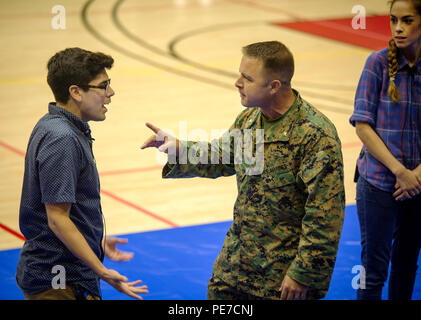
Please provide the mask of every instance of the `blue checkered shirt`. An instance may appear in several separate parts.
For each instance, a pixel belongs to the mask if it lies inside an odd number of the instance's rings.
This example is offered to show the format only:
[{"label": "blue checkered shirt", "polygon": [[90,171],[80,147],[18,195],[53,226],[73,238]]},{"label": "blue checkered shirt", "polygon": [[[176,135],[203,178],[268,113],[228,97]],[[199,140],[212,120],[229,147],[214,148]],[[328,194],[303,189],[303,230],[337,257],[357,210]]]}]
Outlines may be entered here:
[{"label": "blue checkered shirt", "polygon": [[64,267],[66,284],[81,286],[94,295],[101,296],[99,277],[82,261],[73,255],[70,251],[56,236],[49,227],[44,203],[71,203],[70,218],[84,237],[95,254],[102,260],[104,255],[101,244],[103,233],[103,220],[100,199],[100,191],[99,178],[92,150],[92,140],[88,124],[66,110],[50,102],[49,107],[49,113],[40,119],[30,136],[25,161],[25,169],[19,216],[20,229],[26,239],[20,254],[16,275],[16,279],[20,288],[30,295],[52,288],[52,280],[57,275],[53,271],[53,266],[60,265]]},{"label": "blue checkered shirt", "polygon": [[[387,48],[373,53],[368,57],[359,82],[355,97],[354,112],[350,119],[351,124],[355,126],[355,121],[369,123],[381,138],[395,158],[399,161],[408,169],[412,170],[421,163],[421,59],[411,68],[408,61],[398,49],[398,59],[399,67],[395,82],[400,94],[400,100],[397,104],[392,101],[387,92],[389,85],[387,54]],[[380,189],[389,192],[393,192],[396,181],[395,175],[380,162],[373,157],[364,145],[357,162],[360,175],[371,184]]]}]

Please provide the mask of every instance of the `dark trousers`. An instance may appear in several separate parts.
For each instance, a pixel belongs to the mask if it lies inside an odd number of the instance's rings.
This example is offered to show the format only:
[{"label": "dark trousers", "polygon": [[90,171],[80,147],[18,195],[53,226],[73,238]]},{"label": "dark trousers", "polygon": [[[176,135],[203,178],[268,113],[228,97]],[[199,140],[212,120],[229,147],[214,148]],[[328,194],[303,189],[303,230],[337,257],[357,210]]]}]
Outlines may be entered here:
[{"label": "dark trousers", "polygon": [[357,291],[357,300],[380,300],[382,295],[382,289],[388,276],[390,262],[391,266],[388,293],[388,299],[397,300],[411,300],[416,275],[417,263],[421,241],[421,194],[405,201],[395,201],[391,192],[385,192],[371,185],[360,176],[357,183],[357,208],[361,234],[361,244],[362,248],[361,257],[362,264],[365,270],[365,284],[360,278],[360,287]]}]

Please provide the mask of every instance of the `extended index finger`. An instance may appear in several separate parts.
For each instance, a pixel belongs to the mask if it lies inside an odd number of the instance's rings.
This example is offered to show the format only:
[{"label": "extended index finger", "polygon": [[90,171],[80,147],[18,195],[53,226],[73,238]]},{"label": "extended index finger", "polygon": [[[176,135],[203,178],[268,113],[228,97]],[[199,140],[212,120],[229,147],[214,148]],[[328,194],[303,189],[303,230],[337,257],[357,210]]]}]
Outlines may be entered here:
[{"label": "extended index finger", "polygon": [[149,128],[157,134],[158,134],[159,130],[160,131],[162,130],[152,124],[147,122],[146,125],[148,128]]}]

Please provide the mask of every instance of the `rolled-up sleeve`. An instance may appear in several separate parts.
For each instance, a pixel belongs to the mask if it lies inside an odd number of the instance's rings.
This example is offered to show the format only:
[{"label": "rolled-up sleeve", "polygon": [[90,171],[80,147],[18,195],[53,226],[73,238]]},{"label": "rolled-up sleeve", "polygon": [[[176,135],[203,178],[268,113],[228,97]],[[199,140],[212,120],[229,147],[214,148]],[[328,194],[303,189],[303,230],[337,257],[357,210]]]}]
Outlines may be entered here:
[{"label": "rolled-up sleeve", "polygon": [[376,122],[377,107],[379,102],[380,91],[382,86],[383,73],[385,69],[378,57],[378,53],[374,52],[368,57],[359,81],[354,100],[354,111],[350,119],[350,123],[354,126],[356,121],[368,123],[373,126],[375,126]]}]

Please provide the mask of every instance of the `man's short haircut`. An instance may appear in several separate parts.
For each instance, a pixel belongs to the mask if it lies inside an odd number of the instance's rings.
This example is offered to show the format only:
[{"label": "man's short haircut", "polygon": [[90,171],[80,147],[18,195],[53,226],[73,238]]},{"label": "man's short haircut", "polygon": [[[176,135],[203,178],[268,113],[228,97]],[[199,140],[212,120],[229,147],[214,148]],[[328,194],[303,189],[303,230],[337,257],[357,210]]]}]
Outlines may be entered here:
[{"label": "man's short haircut", "polygon": [[264,69],[269,77],[273,80],[277,79],[289,85],[294,73],[294,61],[293,56],[289,49],[285,45],[278,41],[269,41],[265,42],[259,42],[248,45],[242,48],[243,55],[261,60],[263,64]]},{"label": "man's short haircut", "polygon": [[47,66],[48,72],[47,81],[52,91],[56,101],[65,104],[68,102],[70,96],[69,89],[70,85],[85,85],[97,77],[105,68],[110,69],[112,66],[114,61],[112,57],[96,51],[96,53],[79,48],[68,48],[59,52],[58,52],[48,61]]}]

